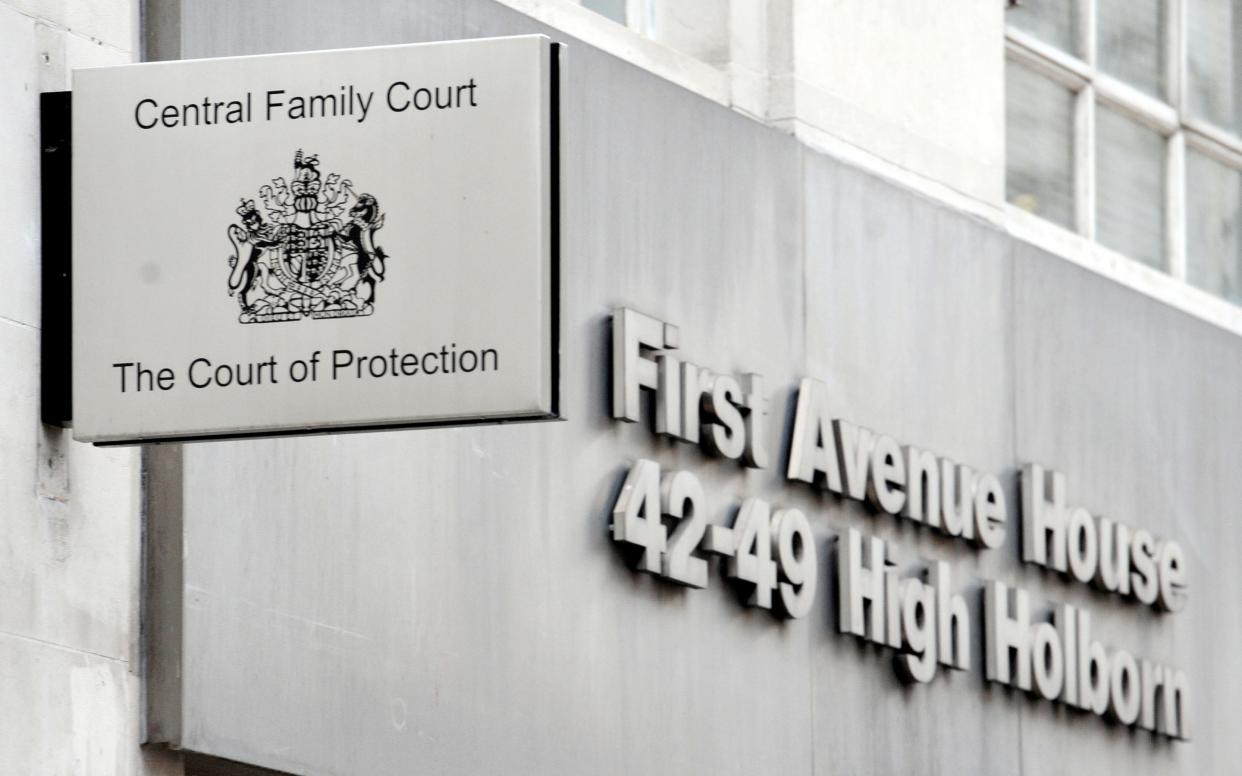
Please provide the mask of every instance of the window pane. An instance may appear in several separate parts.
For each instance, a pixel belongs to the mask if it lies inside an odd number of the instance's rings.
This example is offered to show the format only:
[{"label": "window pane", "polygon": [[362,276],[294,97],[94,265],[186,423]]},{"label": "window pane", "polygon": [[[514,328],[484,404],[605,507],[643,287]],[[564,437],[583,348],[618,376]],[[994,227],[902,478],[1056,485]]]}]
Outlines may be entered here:
[{"label": "window pane", "polygon": [[1073,95],[1071,91],[1017,64],[1006,62],[1006,197],[1013,204],[1069,228],[1073,225]]},{"label": "window pane", "polygon": [[582,5],[588,9],[601,14],[621,24],[626,24],[626,0],[582,0]]},{"label": "window pane", "polygon": [[1188,65],[1189,107],[1194,114],[1238,133],[1242,131],[1242,81],[1239,77],[1239,57],[1242,53],[1242,0],[1190,0],[1187,10],[1188,24]]},{"label": "window pane", "polygon": [[1160,0],[1099,0],[1097,19],[1099,42],[1098,49],[1099,67],[1104,71],[1147,93],[1160,98],[1164,98],[1164,2]]},{"label": "window pane", "polygon": [[1242,304],[1242,242],[1239,238],[1240,219],[1242,215],[1242,173],[1194,151],[1187,150],[1187,279],[1193,284],[1238,304]]},{"label": "window pane", "polygon": [[1097,194],[1096,215],[1097,238],[1100,243],[1157,268],[1164,269],[1164,204],[1165,139],[1159,134],[1111,110],[1098,105],[1096,113]]},{"label": "window pane", "polygon": [[1075,24],[1073,0],[1025,0],[1021,5],[1009,6],[1006,15],[1007,23],[1067,52],[1078,53],[1074,42]]}]

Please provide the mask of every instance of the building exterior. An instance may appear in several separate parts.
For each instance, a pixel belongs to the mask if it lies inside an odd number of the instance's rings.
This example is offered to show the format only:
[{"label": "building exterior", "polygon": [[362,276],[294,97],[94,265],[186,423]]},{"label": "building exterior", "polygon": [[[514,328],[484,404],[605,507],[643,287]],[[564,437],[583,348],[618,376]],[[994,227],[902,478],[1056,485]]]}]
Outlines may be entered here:
[{"label": "building exterior", "polygon": [[[0,687],[0,774],[425,773],[1233,773],[1239,766],[1239,593],[1242,337],[1236,3],[1195,0],[1057,3],[927,2],[548,0],[43,2],[0,0],[0,156],[4,283],[0,296]],[[40,420],[40,311],[39,92],[66,90],[77,67],[534,33],[561,41],[561,415],[557,422],[118,448],[92,448]],[[704,532],[676,562],[670,530],[694,518]]]}]

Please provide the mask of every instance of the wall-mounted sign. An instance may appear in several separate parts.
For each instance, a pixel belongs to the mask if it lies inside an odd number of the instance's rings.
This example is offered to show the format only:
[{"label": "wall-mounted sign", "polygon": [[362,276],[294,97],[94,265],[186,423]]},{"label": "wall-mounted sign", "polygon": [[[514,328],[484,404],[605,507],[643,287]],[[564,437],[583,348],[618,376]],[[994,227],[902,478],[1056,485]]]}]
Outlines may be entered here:
[{"label": "wall-mounted sign", "polygon": [[[982,641],[972,636],[971,611],[951,563],[934,557],[903,564],[883,540],[850,527],[838,536],[830,564],[819,564],[822,547],[805,512],[751,496],[738,505],[730,526],[719,521],[720,510],[693,470],[663,470],[655,460],[640,458],[631,465],[610,512],[610,535],[637,570],[692,589],[710,587],[709,560],[742,592],[745,603],[792,619],[806,616],[816,604],[817,575],[824,566],[835,570],[837,630],[896,652],[895,672],[908,683],[934,682],[940,666],[967,671],[978,660],[987,680],[1174,739],[1188,740],[1189,681],[1184,670],[1094,640],[1090,611],[1061,602],[1042,614],[1022,585],[983,579]],[[986,551],[1003,546],[1010,513],[999,477],[832,416],[825,384],[805,377],[798,387],[784,479],[870,505],[873,511],[923,525],[926,529]],[[618,307],[612,315],[612,417],[623,422],[644,422],[641,391],[651,392],[651,429],[668,441],[699,445],[710,454],[757,470],[770,466],[766,450],[783,448],[766,439],[768,404],[761,375],[718,373],[685,359],[678,326],[631,309]],[[1168,613],[1182,610],[1187,598],[1186,558],[1179,543],[1066,504],[1066,476],[1027,463],[1020,477],[1023,560]],[[983,645],[983,659],[972,658],[972,643]]]},{"label": "wall-mounted sign", "polygon": [[73,405],[75,438],[95,443],[552,418],[558,414],[556,49],[543,35],[495,39],[91,69],[75,74],[73,117]]}]

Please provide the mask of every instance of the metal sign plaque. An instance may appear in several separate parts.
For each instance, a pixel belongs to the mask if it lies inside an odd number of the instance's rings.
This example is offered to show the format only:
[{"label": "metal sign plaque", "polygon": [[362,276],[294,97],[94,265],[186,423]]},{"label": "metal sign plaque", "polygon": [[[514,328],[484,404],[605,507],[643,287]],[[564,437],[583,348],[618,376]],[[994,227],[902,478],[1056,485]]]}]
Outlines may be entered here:
[{"label": "metal sign plaque", "polygon": [[100,443],[549,418],[558,416],[556,76],[555,45],[541,35],[508,38],[102,68],[76,72],[73,99],[73,422],[75,439]]}]

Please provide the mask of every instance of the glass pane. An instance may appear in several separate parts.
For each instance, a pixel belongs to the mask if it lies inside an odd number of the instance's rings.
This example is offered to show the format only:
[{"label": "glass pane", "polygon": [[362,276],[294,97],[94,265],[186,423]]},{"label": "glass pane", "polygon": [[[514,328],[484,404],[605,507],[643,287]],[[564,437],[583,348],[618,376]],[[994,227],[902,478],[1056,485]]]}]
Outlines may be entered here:
[{"label": "glass pane", "polygon": [[582,0],[582,5],[586,8],[601,14],[621,24],[626,24],[626,4],[627,0]]},{"label": "glass pane", "polygon": [[1153,96],[1164,98],[1164,0],[1099,0],[1097,15],[1099,67],[1105,72]]},{"label": "glass pane", "polygon": [[1242,80],[1239,76],[1239,57],[1242,53],[1242,0],[1190,0],[1187,8],[1188,26],[1188,64],[1189,108],[1194,114],[1238,133],[1242,132]]},{"label": "glass pane", "polygon": [[1068,228],[1073,227],[1073,110],[1074,96],[1071,91],[1017,64],[1006,62],[1006,198],[1015,205]]},{"label": "glass pane", "polygon": [[1100,243],[1157,268],[1164,269],[1164,201],[1165,139],[1159,134],[1111,110],[1098,105],[1096,113],[1097,146],[1096,217],[1097,239]]},{"label": "glass pane", "polygon": [[1009,6],[1006,13],[1006,19],[1008,24],[1064,51],[1078,54],[1074,41],[1075,28],[1074,0],[1023,0],[1022,4]]},{"label": "glass pane", "polygon": [[1194,151],[1187,150],[1187,279],[1193,284],[1238,304],[1242,304],[1242,241],[1238,232],[1242,215],[1242,173]]}]

